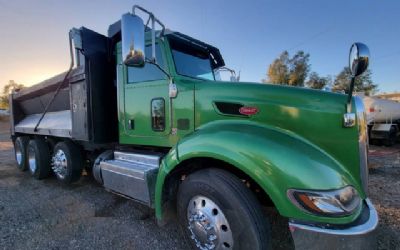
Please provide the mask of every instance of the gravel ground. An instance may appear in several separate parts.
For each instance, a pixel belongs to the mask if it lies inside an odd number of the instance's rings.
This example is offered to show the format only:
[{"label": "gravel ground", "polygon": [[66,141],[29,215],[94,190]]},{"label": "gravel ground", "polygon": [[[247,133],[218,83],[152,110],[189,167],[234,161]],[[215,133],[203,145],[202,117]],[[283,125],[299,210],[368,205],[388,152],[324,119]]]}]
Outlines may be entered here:
[{"label": "gravel ground", "polygon": [[378,211],[380,221],[379,226],[377,231],[378,235],[378,249],[400,249],[400,143],[395,146],[393,147],[385,147],[371,146],[369,157],[370,165],[369,188],[369,196]]},{"label": "gravel ground", "polygon": [[[71,186],[61,185],[54,177],[41,181],[34,180],[27,172],[21,173],[16,169],[12,148],[12,144],[9,140],[7,123],[0,122],[0,249],[189,249],[175,223],[162,227],[158,227],[155,222],[154,211],[134,202],[120,197],[106,191],[89,176],[83,176],[79,182]],[[380,224],[378,230],[379,249],[400,249],[400,144],[393,148],[377,147],[372,146],[370,152],[370,197],[378,210],[380,218]],[[272,210],[274,219],[272,223],[273,227],[274,249],[286,249],[291,248],[291,243],[285,220],[276,215]]]},{"label": "gravel ground", "polygon": [[41,181],[31,178],[28,172],[21,173],[15,165],[11,142],[9,142],[8,127],[0,123],[0,249],[152,249],[189,249],[188,245],[183,242],[179,228],[173,223],[164,227],[158,227],[153,212],[146,207],[108,192],[96,183],[91,177],[85,176],[77,183],[71,186],[61,185],[54,177]]}]

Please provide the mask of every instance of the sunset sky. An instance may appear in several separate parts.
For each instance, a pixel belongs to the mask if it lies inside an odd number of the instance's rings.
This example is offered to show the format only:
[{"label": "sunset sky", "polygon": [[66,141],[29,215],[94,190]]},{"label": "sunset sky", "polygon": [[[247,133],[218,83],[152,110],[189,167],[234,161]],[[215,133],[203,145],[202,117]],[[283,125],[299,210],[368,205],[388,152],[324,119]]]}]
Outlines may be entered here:
[{"label": "sunset sky", "polygon": [[105,1],[97,1],[15,0],[0,0],[0,28],[1,32],[0,51],[0,88],[11,79],[19,83],[31,85],[66,70],[69,64],[68,45],[67,34],[70,28],[84,26],[103,34],[107,31],[108,25],[116,21],[124,13],[130,11],[133,4],[138,4],[152,11],[168,28],[182,32],[220,48],[227,65],[241,73],[241,80],[259,82],[265,75],[268,66],[284,49],[293,54],[299,49],[311,54],[310,61],[313,70],[323,76],[338,74],[347,63],[350,45],[356,41],[364,42],[369,46],[371,53],[371,67],[374,82],[378,84],[381,92],[400,91],[400,1],[396,0],[381,1],[373,0],[343,0],[327,1],[313,0],[291,1],[287,0],[273,1],[227,1],[207,0],[197,1],[185,0],[157,1],[151,0],[125,1],[121,0]]}]

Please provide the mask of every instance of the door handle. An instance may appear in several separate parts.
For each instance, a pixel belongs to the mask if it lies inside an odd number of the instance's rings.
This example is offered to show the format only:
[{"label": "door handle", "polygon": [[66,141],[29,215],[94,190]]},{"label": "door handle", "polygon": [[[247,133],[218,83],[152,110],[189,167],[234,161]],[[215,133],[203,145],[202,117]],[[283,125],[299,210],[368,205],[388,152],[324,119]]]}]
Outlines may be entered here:
[{"label": "door handle", "polygon": [[135,129],[134,119],[129,119],[128,122],[128,129],[133,130]]}]

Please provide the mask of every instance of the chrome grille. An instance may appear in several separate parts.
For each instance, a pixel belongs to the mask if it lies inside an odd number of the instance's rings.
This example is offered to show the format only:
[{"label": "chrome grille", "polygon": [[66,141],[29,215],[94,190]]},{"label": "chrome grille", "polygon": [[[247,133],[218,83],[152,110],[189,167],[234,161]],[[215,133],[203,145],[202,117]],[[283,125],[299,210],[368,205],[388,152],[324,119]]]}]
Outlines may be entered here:
[{"label": "chrome grille", "polygon": [[359,135],[359,144],[360,174],[361,180],[364,192],[368,195],[368,135],[367,128],[366,115],[363,102],[361,98],[359,97],[355,97],[355,105],[357,114],[357,120]]}]

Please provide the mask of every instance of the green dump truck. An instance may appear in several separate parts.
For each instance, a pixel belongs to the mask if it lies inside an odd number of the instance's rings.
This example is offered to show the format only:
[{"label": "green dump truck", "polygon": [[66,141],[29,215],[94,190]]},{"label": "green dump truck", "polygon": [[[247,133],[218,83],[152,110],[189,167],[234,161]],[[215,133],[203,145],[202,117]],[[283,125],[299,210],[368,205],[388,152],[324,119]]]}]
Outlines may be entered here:
[{"label": "green dump truck", "polygon": [[[213,46],[184,34],[166,29],[163,23],[152,13],[136,5],[130,13],[124,14],[120,20],[110,25],[107,37],[83,27],[69,31],[71,64],[68,71],[29,88],[10,94],[11,131],[18,168],[23,171],[28,170],[35,179],[43,179],[53,173],[64,185],[78,181],[84,168],[108,190],[147,205],[154,209],[158,222],[161,226],[176,216],[193,248],[206,249],[271,249],[271,218],[264,207],[273,207],[286,218],[296,249],[366,249],[375,247],[374,231],[378,222],[377,213],[368,198],[367,137],[364,109],[361,100],[351,94],[354,83],[349,83],[349,95],[339,94],[308,89],[265,84],[217,81],[215,76],[217,71],[226,67],[219,50]],[[351,46],[350,63],[354,78],[368,67],[368,48],[359,42]]]}]

